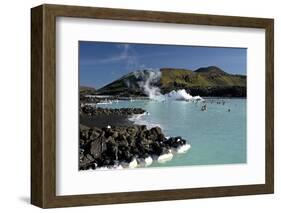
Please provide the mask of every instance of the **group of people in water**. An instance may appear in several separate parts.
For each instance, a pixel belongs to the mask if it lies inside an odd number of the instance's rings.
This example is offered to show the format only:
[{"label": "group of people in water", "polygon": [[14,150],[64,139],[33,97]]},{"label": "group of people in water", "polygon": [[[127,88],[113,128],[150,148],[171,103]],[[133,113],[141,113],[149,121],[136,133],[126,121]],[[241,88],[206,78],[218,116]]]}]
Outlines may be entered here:
[{"label": "group of people in water", "polygon": [[[201,106],[201,111],[207,111],[207,104],[205,100],[201,102],[204,104]],[[216,105],[217,104],[220,104],[225,105],[225,101],[223,100],[221,101],[216,101]],[[215,101],[216,100],[212,100],[211,99],[210,104],[213,104]],[[229,107],[227,111],[228,112],[230,112],[231,111]]]}]

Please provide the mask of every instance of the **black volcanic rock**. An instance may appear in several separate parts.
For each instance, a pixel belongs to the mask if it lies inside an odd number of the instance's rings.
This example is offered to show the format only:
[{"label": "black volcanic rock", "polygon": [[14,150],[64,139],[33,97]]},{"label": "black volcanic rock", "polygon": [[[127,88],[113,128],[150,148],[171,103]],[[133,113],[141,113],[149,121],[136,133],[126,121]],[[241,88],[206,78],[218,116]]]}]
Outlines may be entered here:
[{"label": "black volcanic rock", "polygon": [[106,108],[94,107],[89,105],[85,105],[80,107],[80,111],[81,113],[89,116],[104,115],[123,115],[130,116],[136,114],[142,114],[146,111],[141,108],[114,108],[116,109],[110,108]]},{"label": "black volcanic rock", "polygon": [[[98,128],[80,130],[80,136],[83,135],[80,139],[79,148],[79,170],[94,169],[101,167],[111,167],[120,165],[123,163],[127,163],[131,162],[133,158],[143,159],[149,156],[159,156],[163,154],[169,153],[169,150],[186,144],[186,141],[180,137],[171,137],[168,139],[165,138],[161,128],[157,127],[148,130],[146,126],[136,126],[124,127]],[[97,137],[90,137],[94,134],[99,136]]]}]

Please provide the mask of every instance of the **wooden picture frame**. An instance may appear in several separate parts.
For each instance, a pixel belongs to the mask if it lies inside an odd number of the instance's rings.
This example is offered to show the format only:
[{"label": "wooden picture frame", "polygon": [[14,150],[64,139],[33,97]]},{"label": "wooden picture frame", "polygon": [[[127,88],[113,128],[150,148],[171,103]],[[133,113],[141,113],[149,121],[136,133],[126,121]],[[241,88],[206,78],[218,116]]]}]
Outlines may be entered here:
[{"label": "wooden picture frame", "polygon": [[[107,204],[158,201],[197,198],[261,194],[273,193],[274,189],[274,72],[274,19],[239,17],[162,12],[119,9],[99,8],[74,6],[52,5],[45,4],[31,9],[31,115],[31,203],[39,207],[44,208],[75,206]],[[265,184],[200,188],[148,191],[96,194],[60,196],[56,196],[56,66],[56,17],[90,18],[101,19],[135,21],[202,25],[258,28],[265,29],[266,39],[266,59],[266,135],[265,139],[266,145],[265,154],[266,158],[265,179]]]}]

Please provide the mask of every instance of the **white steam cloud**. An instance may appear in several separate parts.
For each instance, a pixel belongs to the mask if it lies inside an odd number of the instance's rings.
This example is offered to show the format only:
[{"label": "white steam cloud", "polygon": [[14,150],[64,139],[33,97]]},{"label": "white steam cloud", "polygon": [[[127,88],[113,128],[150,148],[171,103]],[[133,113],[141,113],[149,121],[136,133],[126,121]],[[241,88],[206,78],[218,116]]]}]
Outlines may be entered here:
[{"label": "white steam cloud", "polygon": [[137,79],[141,78],[142,80],[143,81],[138,82],[139,86],[143,89],[144,93],[151,99],[155,100],[159,100],[159,99],[162,95],[159,88],[157,86],[153,86],[159,81],[161,77],[161,73],[159,70],[153,69],[147,69],[147,70],[135,72],[135,77],[136,75]]},{"label": "white steam cloud", "polygon": [[161,77],[161,73],[159,69],[145,69],[147,70],[134,72],[134,74],[137,79],[142,79],[138,83],[140,87],[149,98],[149,99],[159,101],[163,101],[180,100],[189,101],[189,100],[193,101],[198,100],[196,101],[204,100],[199,96],[193,96],[188,93],[187,93],[185,89],[178,90],[176,91],[174,90],[164,95],[160,92],[160,88],[156,86],[155,85],[159,82]]}]

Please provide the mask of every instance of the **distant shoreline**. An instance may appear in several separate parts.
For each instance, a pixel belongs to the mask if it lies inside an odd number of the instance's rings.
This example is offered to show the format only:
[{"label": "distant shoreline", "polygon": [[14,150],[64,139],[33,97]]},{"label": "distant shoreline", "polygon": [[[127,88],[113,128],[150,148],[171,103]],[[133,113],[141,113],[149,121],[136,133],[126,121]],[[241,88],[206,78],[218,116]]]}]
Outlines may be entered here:
[{"label": "distant shoreline", "polygon": [[[96,98],[100,98],[102,100],[106,100],[104,99],[111,100],[125,101],[136,100],[152,100],[148,98],[150,97],[142,96],[134,96],[130,97],[111,95],[87,95],[85,96]],[[247,97],[228,97],[222,96],[224,97],[218,96],[200,96],[204,99],[247,99]]]}]

